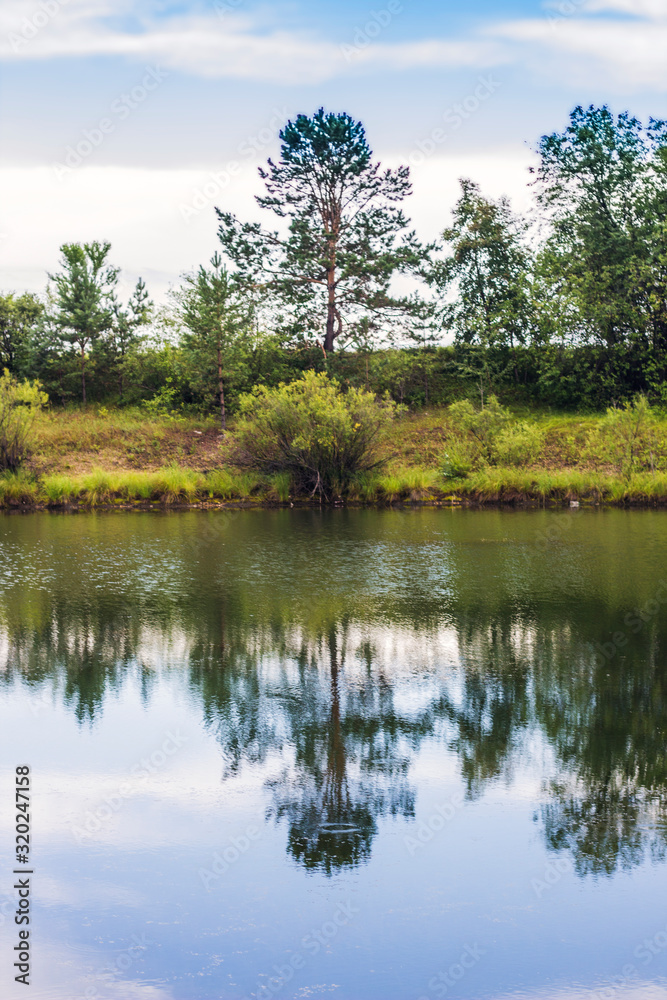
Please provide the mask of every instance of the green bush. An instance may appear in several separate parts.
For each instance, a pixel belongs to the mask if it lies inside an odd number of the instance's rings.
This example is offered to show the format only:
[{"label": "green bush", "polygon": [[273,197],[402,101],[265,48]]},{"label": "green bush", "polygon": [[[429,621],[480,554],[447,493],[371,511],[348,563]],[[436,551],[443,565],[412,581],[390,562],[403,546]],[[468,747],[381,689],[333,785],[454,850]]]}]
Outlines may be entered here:
[{"label": "green bush", "polygon": [[455,432],[466,436],[477,444],[483,458],[490,462],[494,460],[496,443],[501,434],[511,421],[510,411],[500,405],[496,397],[491,395],[485,408],[477,410],[469,400],[461,400],[451,404],[448,408]]},{"label": "green bush", "polygon": [[28,456],[32,447],[32,433],[35,416],[48,400],[47,395],[42,392],[38,382],[18,381],[5,369],[0,379],[0,470],[16,471]]},{"label": "green bush", "polygon": [[500,465],[522,467],[534,463],[540,455],[544,441],[544,434],[537,426],[522,422],[506,426],[498,435],[493,447],[494,458]]},{"label": "green bush", "polygon": [[655,416],[645,396],[640,395],[634,400],[617,409],[609,409],[590,442],[591,455],[599,462],[612,462],[621,476],[626,480],[630,479],[635,471],[650,469],[654,472],[657,447]]},{"label": "green bush", "polygon": [[238,426],[236,437],[240,449],[238,461],[268,474],[288,473],[295,493],[317,495],[327,499],[348,489],[355,474],[378,468],[381,462],[376,450],[380,437],[395,415],[396,405],[390,401],[377,399],[373,394],[355,387],[343,392],[339,384],[323,373],[310,371],[297,381],[270,389],[262,385],[240,399],[242,418]]}]

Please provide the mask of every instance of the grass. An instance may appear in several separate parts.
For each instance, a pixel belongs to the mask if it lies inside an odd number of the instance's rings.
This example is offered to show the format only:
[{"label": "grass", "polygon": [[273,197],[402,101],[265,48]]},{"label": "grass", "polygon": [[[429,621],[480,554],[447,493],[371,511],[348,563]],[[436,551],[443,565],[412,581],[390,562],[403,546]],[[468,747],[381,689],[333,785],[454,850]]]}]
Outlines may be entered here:
[{"label": "grass", "polygon": [[[153,417],[140,410],[112,410],[90,407],[85,414],[78,410],[51,411],[39,416],[34,456],[19,473],[0,473],[0,506],[11,508],[153,504],[289,503],[308,499],[295,496],[288,474],[262,476],[235,467],[231,459],[232,439],[222,436],[214,419]],[[623,477],[599,439],[600,416],[516,412],[517,419],[539,427],[542,442],[538,456],[530,466],[487,465],[455,479],[443,476],[444,453],[456,446],[456,430],[446,409],[431,408],[399,417],[382,447],[383,464],[377,471],[356,475],[346,498],[352,503],[387,504],[403,502],[560,503],[667,504],[667,418],[656,413],[655,450],[650,466]]]},{"label": "grass", "polygon": [[103,407],[89,406],[85,412],[80,409],[53,410],[42,413],[36,421],[36,439],[33,459],[30,464],[31,470],[38,474],[66,472],[77,475],[103,468],[109,470],[158,470],[173,464],[199,471],[219,464],[221,436],[218,424],[214,420],[191,417],[153,417],[139,408],[107,410]]}]

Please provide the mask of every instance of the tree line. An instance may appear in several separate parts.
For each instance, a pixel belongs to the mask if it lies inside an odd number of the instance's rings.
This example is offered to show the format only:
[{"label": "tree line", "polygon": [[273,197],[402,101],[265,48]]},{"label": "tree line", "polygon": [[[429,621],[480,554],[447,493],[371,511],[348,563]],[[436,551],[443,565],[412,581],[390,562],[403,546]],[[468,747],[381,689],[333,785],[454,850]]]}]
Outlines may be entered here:
[{"label": "tree line", "polygon": [[[219,252],[170,291],[168,305],[156,310],[142,279],[126,302],[119,297],[119,275],[108,242],[63,244],[59,267],[42,295],[9,293],[0,297],[0,366],[19,379],[38,379],[54,403],[101,401],[171,411],[183,408],[217,413],[223,427],[240,394],[256,386],[289,382],[311,368],[415,405],[474,395],[483,403],[492,393],[559,407],[597,408],[622,402],[639,392],[662,404],[667,364],[667,123],[593,106],[573,109],[567,128],[539,139],[537,166],[532,170],[533,208],[524,217],[514,212],[508,200],[486,198],[475,181],[464,179],[449,227],[432,243],[419,240],[403,208],[412,191],[408,166],[386,169],[374,160],[363,125],[346,114],[299,115],[282,129],[280,157],[259,170],[265,191],[256,201],[273,224],[249,223],[218,207]],[[397,280],[412,291],[397,294]]]}]

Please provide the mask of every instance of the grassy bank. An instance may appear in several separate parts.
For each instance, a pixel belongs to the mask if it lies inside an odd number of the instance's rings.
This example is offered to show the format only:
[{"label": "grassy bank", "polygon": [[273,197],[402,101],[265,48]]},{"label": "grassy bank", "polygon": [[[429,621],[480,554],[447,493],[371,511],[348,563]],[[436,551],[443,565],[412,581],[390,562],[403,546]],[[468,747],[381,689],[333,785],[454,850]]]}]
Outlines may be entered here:
[{"label": "grassy bank", "polygon": [[[7,508],[155,504],[284,503],[308,500],[294,495],[286,474],[264,477],[238,469],[232,462],[232,438],[222,436],[215,421],[191,418],[152,417],[138,410],[110,411],[92,408],[85,412],[50,411],[38,417],[34,455],[19,473],[0,475],[0,505]],[[345,499],[358,503],[432,502],[557,503],[572,501],[620,504],[667,504],[667,417],[653,419],[649,469],[624,470],[617,441],[606,440],[604,417],[515,413],[518,429],[528,426],[536,433],[540,444],[530,462],[489,464],[453,475],[444,458],[460,441],[448,410],[434,409],[400,416],[382,447],[384,463],[381,471],[358,476]]]}]

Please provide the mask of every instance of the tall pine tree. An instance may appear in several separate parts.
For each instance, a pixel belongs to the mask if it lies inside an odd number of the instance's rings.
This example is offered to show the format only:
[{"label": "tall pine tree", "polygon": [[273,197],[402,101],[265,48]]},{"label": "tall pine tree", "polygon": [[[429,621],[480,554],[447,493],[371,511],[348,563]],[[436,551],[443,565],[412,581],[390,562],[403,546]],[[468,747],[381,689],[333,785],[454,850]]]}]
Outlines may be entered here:
[{"label": "tall pine tree", "polygon": [[395,297],[390,287],[395,274],[416,274],[426,252],[417,239],[399,205],[411,192],[408,166],[383,171],[379,163],[374,163],[363,125],[346,114],[325,113],[322,108],[311,117],[300,115],[281,130],[281,155],[278,164],[269,159],[267,169],[259,168],[267,192],[256,201],[286,223],[281,232],[264,230],[260,224],[240,222],[233,214],[216,209],[220,220],[219,236],[225,252],[248,284],[261,284],[291,316],[294,330],[321,336],[325,351],[331,351],[337,339],[381,322],[387,331],[398,325],[409,326],[413,317],[421,315],[421,304],[416,297]]}]

